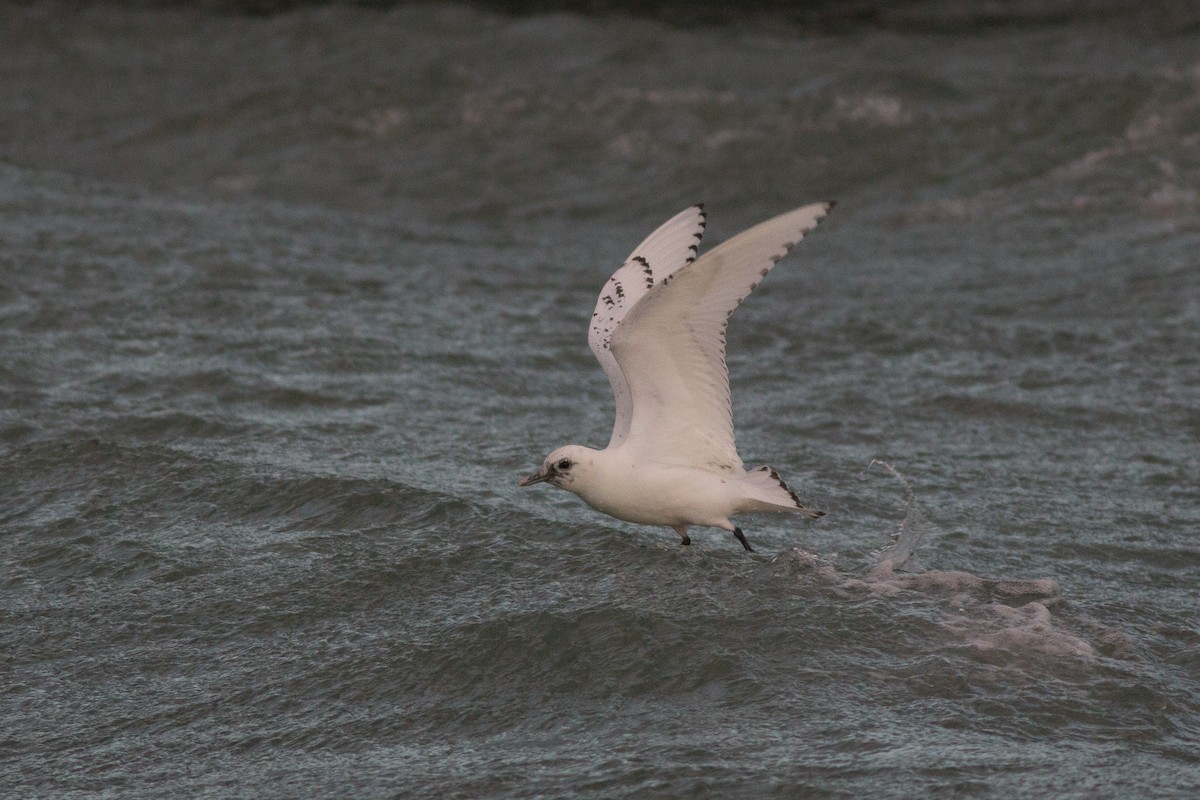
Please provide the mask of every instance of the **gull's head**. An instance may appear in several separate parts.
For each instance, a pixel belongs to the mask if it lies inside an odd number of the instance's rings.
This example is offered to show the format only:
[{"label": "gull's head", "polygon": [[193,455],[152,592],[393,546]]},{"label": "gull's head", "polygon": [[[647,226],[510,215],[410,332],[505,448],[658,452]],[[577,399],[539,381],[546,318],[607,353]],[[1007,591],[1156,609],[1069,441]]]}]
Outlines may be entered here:
[{"label": "gull's head", "polygon": [[556,450],[547,457],[538,471],[521,479],[519,486],[523,487],[544,482],[569,491],[576,491],[575,483],[586,474],[592,463],[596,451],[579,445],[567,445]]}]

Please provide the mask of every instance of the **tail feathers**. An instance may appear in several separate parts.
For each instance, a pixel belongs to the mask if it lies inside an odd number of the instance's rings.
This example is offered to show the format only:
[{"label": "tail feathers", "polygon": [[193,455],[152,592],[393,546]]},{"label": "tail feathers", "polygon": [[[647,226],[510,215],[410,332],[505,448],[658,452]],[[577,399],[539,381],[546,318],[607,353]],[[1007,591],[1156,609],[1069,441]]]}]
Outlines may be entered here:
[{"label": "tail feathers", "polygon": [[746,512],[797,512],[813,518],[824,516],[826,512],[810,508],[801,503],[798,497],[784,482],[777,471],[768,466],[760,466],[748,472],[742,480],[748,490],[749,498],[741,511]]}]

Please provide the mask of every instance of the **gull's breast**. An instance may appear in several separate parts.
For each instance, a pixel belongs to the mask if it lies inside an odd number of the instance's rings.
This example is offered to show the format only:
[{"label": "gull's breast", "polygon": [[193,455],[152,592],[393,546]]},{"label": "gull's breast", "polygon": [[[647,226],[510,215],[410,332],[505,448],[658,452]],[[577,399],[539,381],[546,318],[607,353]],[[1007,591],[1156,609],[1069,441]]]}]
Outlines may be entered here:
[{"label": "gull's breast", "polygon": [[640,524],[672,526],[687,525],[715,526],[727,521],[742,498],[741,485],[734,474],[722,475],[694,468],[653,464],[612,464],[584,486],[578,487],[576,491],[590,506],[619,519]]}]

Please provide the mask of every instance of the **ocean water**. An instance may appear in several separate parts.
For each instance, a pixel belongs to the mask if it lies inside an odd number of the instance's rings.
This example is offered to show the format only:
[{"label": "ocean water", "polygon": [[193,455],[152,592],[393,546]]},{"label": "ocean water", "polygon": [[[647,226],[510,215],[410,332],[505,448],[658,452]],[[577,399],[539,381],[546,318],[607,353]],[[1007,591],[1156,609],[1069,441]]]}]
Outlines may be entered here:
[{"label": "ocean water", "polygon": [[[384,9],[320,5],[269,15],[38,2],[0,7],[0,790],[0,797],[301,797],[1194,798],[1200,791],[1200,22],[1186,6],[881,4],[875,13],[707,18],[541,11],[430,3]],[[694,529],[689,549],[670,531],[617,523],[562,492],[515,486],[552,449],[568,441],[603,446],[612,422],[610,389],[586,346],[586,323],[601,283],[648,231],[691,202],[707,203],[709,244],[789,208],[832,197],[839,205],[732,317],[728,349],[739,449],[748,464],[771,463],[825,519],[745,517],[750,555],[723,531]]]}]

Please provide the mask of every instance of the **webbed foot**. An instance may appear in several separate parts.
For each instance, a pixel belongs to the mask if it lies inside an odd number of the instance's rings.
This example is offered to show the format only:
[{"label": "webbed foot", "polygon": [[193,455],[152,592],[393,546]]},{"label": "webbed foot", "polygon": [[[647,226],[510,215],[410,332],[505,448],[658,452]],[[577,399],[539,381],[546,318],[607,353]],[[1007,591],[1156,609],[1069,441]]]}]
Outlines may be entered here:
[{"label": "webbed foot", "polygon": [[733,530],[734,535],[742,545],[747,552],[755,552],[754,550],[748,542],[740,527],[735,527],[734,532]]}]

